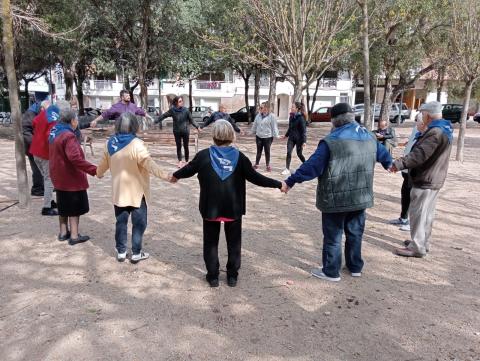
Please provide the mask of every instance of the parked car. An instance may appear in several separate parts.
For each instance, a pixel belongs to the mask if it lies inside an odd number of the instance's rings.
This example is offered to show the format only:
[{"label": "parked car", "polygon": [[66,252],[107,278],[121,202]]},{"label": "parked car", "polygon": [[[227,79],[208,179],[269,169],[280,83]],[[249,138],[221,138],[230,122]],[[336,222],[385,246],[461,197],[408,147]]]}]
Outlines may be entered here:
[{"label": "parked car", "polygon": [[102,113],[101,109],[97,108],[86,107],[85,109],[84,107],[84,115],[93,116],[97,116],[101,114]]},{"label": "parked car", "polygon": [[480,112],[478,113],[476,113],[473,118],[474,121],[478,123],[480,123]]},{"label": "parked car", "polygon": [[[405,119],[409,119],[411,114],[411,110],[407,107],[405,103],[402,103],[401,110],[400,109],[400,103],[392,103],[389,114],[389,120],[391,123],[395,123],[399,124],[404,123]],[[379,103],[374,106],[374,117],[375,121],[378,121],[380,117],[381,107]]]},{"label": "parked car", "polygon": [[0,124],[6,125],[10,125],[11,123],[11,113],[9,112],[0,112]]},{"label": "parked car", "polygon": [[[246,107],[244,107],[233,113],[230,113],[230,115],[235,121],[236,122],[248,122],[248,115]],[[252,122],[253,122],[257,113],[256,110],[254,106],[249,106],[251,117]]]},{"label": "parked car", "polygon": [[364,112],[365,108],[363,103],[359,104],[355,104],[353,107],[354,112],[355,116],[355,120],[361,124],[364,116]]},{"label": "parked car", "polygon": [[330,122],[331,120],[331,108],[333,107],[321,107],[309,114],[309,120],[312,122]]},{"label": "parked car", "polygon": [[193,106],[192,109],[192,116],[195,121],[204,123],[211,115],[213,110],[209,107],[205,106]]},{"label": "parked car", "polygon": [[159,107],[149,106],[147,108],[147,114],[151,116],[153,118],[160,115],[159,112]]},{"label": "parked car", "polygon": [[[449,120],[453,123],[455,123],[460,122],[461,118],[461,114],[463,109],[463,105],[461,104],[444,104],[442,108],[442,117],[447,120]],[[467,117],[467,118],[473,115],[475,115],[471,112],[468,112]],[[475,121],[475,116],[474,119]]]}]

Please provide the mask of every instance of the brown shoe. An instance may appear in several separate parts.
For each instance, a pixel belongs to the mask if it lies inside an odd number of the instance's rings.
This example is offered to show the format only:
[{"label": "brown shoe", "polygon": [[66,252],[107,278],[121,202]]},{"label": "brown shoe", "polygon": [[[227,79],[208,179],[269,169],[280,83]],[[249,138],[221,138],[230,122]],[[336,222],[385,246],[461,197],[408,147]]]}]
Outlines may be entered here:
[{"label": "brown shoe", "polygon": [[413,257],[422,258],[426,256],[424,255],[416,252],[408,248],[395,248],[394,253],[400,256],[407,257]]}]

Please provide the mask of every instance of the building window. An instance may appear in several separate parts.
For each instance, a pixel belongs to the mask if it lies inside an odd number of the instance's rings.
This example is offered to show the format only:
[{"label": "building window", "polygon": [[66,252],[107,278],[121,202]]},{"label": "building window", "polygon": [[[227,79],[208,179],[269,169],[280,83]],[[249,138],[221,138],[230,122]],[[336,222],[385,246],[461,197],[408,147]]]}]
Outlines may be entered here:
[{"label": "building window", "polygon": [[350,104],[350,102],[349,98],[348,93],[340,93],[340,102],[342,103],[346,103]]}]

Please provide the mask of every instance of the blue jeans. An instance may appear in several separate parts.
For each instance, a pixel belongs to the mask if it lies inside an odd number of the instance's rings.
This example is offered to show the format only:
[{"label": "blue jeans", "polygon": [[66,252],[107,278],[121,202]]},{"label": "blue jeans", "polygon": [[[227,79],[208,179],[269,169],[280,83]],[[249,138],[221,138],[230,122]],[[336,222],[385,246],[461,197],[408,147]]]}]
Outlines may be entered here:
[{"label": "blue jeans", "polygon": [[119,253],[124,253],[127,249],[127,236],[128,220],[131,213],[132,221],[132,254],[139,254],[142,248],[142,239],[147,226],[147,206],[144,197],[139,208],[133,207],[120,207],[114,206],[115,211],[116,223],[115,239],[116,241],[116,248]]},{"label": "blue jeans", "polygon": [[361,244],[365,226],[365,210],[336,213],[322,213],[322,224],[324,239],[322,256],[323,266],[322,272],[329,277],[339,277],[342,262],[341,243],[344,231],[346,238],[345,247],[345,255],[346,265],[350,272],[354,273],[361,272],[364,264],[361,255]]}]

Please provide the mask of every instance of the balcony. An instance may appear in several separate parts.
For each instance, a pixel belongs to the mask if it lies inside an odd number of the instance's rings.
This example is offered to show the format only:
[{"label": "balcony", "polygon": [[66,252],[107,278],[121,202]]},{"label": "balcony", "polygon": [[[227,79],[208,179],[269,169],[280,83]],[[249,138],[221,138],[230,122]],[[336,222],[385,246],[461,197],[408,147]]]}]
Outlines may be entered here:
[{"label": "balcony", "polygon": [[114,81],[110,80],[93,80],[95,81],[91,82],[91,85],[93,85],[92,90],[100,90],[98,91],[105,90],[112,90]]},{"label": "balcony", "polygon": [[196,81],[195,84],[195,89],[202,90],[221,90],[222,86],[222,82],[218,81]]}]

